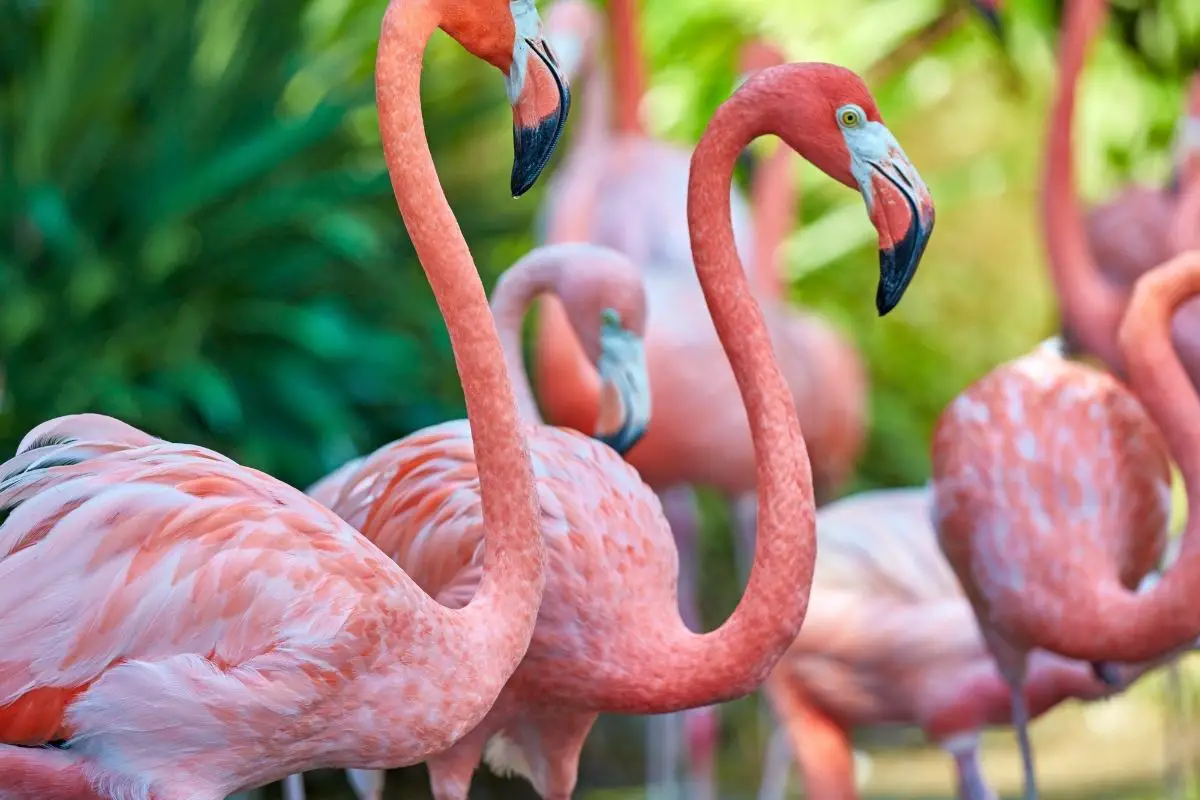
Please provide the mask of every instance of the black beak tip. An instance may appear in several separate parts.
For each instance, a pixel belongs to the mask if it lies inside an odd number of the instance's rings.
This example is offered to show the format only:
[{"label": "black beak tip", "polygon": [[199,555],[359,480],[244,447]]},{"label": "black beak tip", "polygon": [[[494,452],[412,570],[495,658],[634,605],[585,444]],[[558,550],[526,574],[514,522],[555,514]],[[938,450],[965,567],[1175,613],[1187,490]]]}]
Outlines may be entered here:
[{"label": "black beak tip", "polygon": [[560,92],[560,104],[556,112],[529,127],[514,125],[513,136],[514,158],[510,183],[513,198],[521,197],[534,186],[549,163],[559,142],[569,114],[570,104],[570,94],[564,84]]},{"label": "black beak tip", "polygon": [[626,456],[642,439],[646,432],[644,428],[633,426],[625,426],[611,434],[597,434],[593,438],[609,447],[622,457]]},{"label": "black beak tip", "polygon": [[880,317],[885,316],[897,307],[914,277],[928,241],[930,229],[915,221],[902,240],[891,248],[880,249],[880,278],[877,290],[876,305]]}]

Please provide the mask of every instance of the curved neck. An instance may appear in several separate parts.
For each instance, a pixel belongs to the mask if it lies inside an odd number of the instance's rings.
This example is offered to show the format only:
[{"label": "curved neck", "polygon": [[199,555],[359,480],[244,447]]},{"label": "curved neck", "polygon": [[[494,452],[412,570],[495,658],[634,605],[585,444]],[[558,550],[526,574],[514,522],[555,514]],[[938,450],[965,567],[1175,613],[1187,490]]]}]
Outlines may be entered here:
[{"label": "curved neck", "polygon": [[514,670],[528,645],[544,585],[544,551],[530,457],[518,425],[516,402],[505,368],[504,356],[483,287],[464,238],[442,190],[425,135],[420,100],[420,75],[425,44],[439,23],[437,12],[424,0],[392,0],[382,23],[376,70],[377,101],[382,141],[393,188],[405,225],[446,323],[463,390],[475,448],[487,542],[482,582],[473,600],[459,614],[480,638],[473,640],[501,671],[510,664]]},{"label": "curved neck", "polygon": [[491,304],[492,311],[499,334],[509,377],[514,388],[518,410],[522,418],[531,423],[538,424],[542,422],[529,381],[524,359],[521,334],[524,318],[531,303],[542,293],[553,292],[562,270],[562,263],[557,259],[538,257],[539,251],[535,250],[529,256],[503,273],[493,289]]},{"label": "curved neck", "polygon": [[[1200,400],[1174,348],[1171,337],[1171,321],[1174,313],[1185,301],[1200,294],[1200,251],[1189,251],[1156,269],[1162,279],[1152,272],[1141,281],[1155,281],[1152,285],[1139,285],[1121,332],[1121,348],[1127,361],[1130,385],[1163,435],[1185,483],[1188,509],[1200,509]],[[1129,662],[1154,660],[1168,651],[1191,643],[1200,633],[1200,537],[1200,514],[1189,513],[1178,556],[1154,587],[1140,594],[1121,593],[1114,599],[1120,616],[1115,622],[1133,650],[1126,658],[1123,648],[1121,660]]]},{"label": "curved neck", "polygon": [[768,297],[777,299],[782,296],[784,289],[782,245],[799,211],[799,193],[792,170],[793,151],[780,140],[771,154],[755,171],[751,189],[754,218],[755,245],[753,250],[755,261],[754,276],[757,287]]},{"label": "curved neck", "polygon": [[660,635],[649,640],[625,691],[616,693],[613,711],[656,713],[718,702],[742,696],[756,689],[794,640],[805,617],[813,574],[815,551],[814,506],[810,464],[791,395],[772,350],[766,325],[736,250],[731,215],[731,187],[735,162],[742,150],[758,135],[777,132],[773,123],[779,101],[767,102],[761,92],[743,88],[718,109],[693,153],[689,178],[688,221],[696,270],[717,333],[732,368],[748,415],[756,459],[759,508],[754,562],[744,596],[726,623],[710,634],[693,634],[674,611]]},{"label": "curved neck", "polygon": [[1121,363],[1116,344],[1116,331],[1121,319],[1125,298],[1123,293],[1107,281],[1099,272],[1087,240],[1084,210],[1075,187],[1072,139],[1077,87],[1090,44],[1099,32],[1107,17],[1106,0],[1070,0],[1066,5],[1066,15],[1060,35],[1058,84],[1049,118],[1048,147],[1044,176],[1041,212],[1052,275],[1060,298],[1064,326],[1071,329],[1084,349],[1096,355],[1115,371],[1120,373]]},{"label": "curved neck", "polygon": [[638,22],[637,0],[609,0],[610,54],[613,77],[614,127],[620,134],[643,136],[645,132],[640,110],[646,82]]}]

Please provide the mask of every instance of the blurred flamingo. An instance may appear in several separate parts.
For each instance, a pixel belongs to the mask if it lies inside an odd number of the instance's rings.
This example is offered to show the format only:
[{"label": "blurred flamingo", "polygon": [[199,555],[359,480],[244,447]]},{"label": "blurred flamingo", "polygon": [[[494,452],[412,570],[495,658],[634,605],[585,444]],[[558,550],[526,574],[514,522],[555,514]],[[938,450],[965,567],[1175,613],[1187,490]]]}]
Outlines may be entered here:
[{"label": "blurred flamingo", "polygon": [[[1111,370],[1124,374],[1115,337],[1134,279],[1183,249],[1200,245],[1200,226],[1196,209],[1200,202],[1200,170],[1177,170],[1176,179],[1168,188],[1129,186],[1110,202],[1096,207],[1085,217],[1075,189],[1071,135],[1073,130],[1075,97],[1088,48],[1102,28],[1109,12],[1106,0],[1068,0],[1060,37],[1058,86],[1050,117],[1047,159],[1044,174],[1042,215],[1054,282],[1060,298],[1065,339],[1069,352],[1084,351],[1099,357]],[[1174,324],[1173,338],[1194,385],[1200,378],[1200,299],[1184,306]],[[1192,134],[1200,117],[1200,81],[1193,81],[1176,154],[1176,165],[1186,165],[1200,152],[1200,141]]]},{"label": "blurred flamingo", "polygon": [[[694,154],[688,208],[700,284],[747,405],[763,496],[762,531],[746,594],[731,617],[716,633],[696,635],[682,621],[676,595],[677,553],[656,496],[614,450],[571,430],[535,424],[534,405],[527,403],[528,427],[550,557],[550,579],[533,646],[486,722],[450,751],[429,760],[437,800],[463,800],[481,756],[497,771],[524,774],[545,799],[566,800],[575,786],[580,748],[598,712],[656,714],[731,699],[753,691],[796,635],[804,615],[813,556],[813,497],[806,452],[786,384],[770,352],[769,338],[734,246],[728,190],[737,153],[763,129],[776,133],[832,177],[863,192],[884,250],[911,239],[915,246],[899,253],[882,279],[889,287],[911,272],[932,226],[933,204],[918,175],[882,123],[867,89],[853,73],[829,64],[802,64],[775,68],[750,81],[718,110]],[[417,574],[438,600],[457,606],[475,591],[480,556],[477,507],[468,428],[443,425],[443,435],[458,451],[452,465],[431,464],[389,445],[311,490]],[[620,298],[630,303],[637,269],[592,263],[587,277],[567,277],[569,270],[587,269],[599,250],[579,244],[538,251],[499,284],[493,310],[509,332],[509,368],[520,375],[518,324],[522,310],[539,292],[556,291],[594,364],[606,349],[595,316]],[[643,374],[625,382],[640,392],[605,389],[600,434],[628,429],[627,416],[645,406]],[[615,315],[628,325],[629,353],[642,320],[636,304]],[[459,530],[430,530],[429,520],[455,520]],[[641,373],[628,365],[614,374]],[[620,447],[637,437],[621,435]]]},{"label": "blurred flamingo", "polygon": [[[6,645],[0,679],[0,769],[6,798],[140,798],[215,800],[313,766],[393,767],[416,763],[454,744],[481,720],[527,649],[544,587],[544,555],[532,474],[483,290],[449,208],[436,188],[412,191],[435,174],[422,136],[389,151],[402,211],[452,334],[485,475],[490,549],[477,598],[460,610],[435,603],[383,553],[327,509],[279,481],[202,448],[165,443],[110,418],[87,414],[50,420],[27,434],[14,457],[0,467],[0,636]],[[509,75],[518,148],[513,170],[521,191],[534,180],[552,149],[568,104],[542,45],[533,0],[489,0],[471,5],[393,3],[383,23],[380,104],[384,122],[420,130],[418,71],[424,42],[438,26]]]},{"label": "blurred flamingo", "polygon": [[[930,519],[931,489],[923,487],[866,492],[836,501],[817,512],[818,555],[813,580],[811,609],[800,634],[763,686],[783,724],[776,734],[787,739],[799,767],[806,796],[842,800],[858,800],[850,732],[855,727],[914,724],[955,759],[959,800],[996,800],[979,767],[978,736],[985,726],[1011,724],[1012,706],[1009,691],[980,633],[971,606],[939,547]],[[1032,719],[1070,698],[1092,700],[1110,696],[1116,689],[1097,678],[1088,664],[1036,649],[1032,653],[1024,694]],[[765,766],[760,800],[784,800],[789,748],[772,741]],[[1120,667],[1116,672],[1122,689],[1166,659]]]},{"label": "blurred flamingo", "polygon": [[1169,475],[1163,435],[1184,477],[1190,508],[1196,508],[1200,484],[1200,402],[1168,338],[1171,315],[1200,286],[1200,252],[1191,251],[1138,280],[1118,340],[1133,391],[1106,374],[1067,360],[1046,348],[998,368],[964,391],[944,412],[935,430],[933,449],[935,517],[940,543],[973,605],[986,641],[1013,693],[1013,717],[1025,759],[1026,797],[1037,796],[1027,733],[1028,712],[1021,692],[1026,676],[1028,651],[1037,646],[1068,657],[1096,662],[1096,673],[1113,683],[1106,661],[1136,662],[1157,658],[1200,634],[1198,579],[1197,516],[1190,515],[1177,562],[1153,589],[1138,596],[1133,589],[1162,557],[1169,512]]}]

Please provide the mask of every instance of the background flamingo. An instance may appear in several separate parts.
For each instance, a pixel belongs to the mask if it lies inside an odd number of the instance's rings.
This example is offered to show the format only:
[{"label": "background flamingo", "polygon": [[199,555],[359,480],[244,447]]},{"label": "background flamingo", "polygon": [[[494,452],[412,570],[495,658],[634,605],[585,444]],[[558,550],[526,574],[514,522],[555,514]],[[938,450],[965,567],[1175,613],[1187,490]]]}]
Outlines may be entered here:
[{"label": "background flamingo", "polygon": [[[657,499],[615,452],[571,430],[530,426],[552,574],[535,646],[487,721],[450,752],[430,760],[431,777],[438,800],[465,798],[471,774],[482,756],[498,771],[510,770],[528,777],[543,797],[566,800],[575,784],[580,747],[599,712],[660,713],[734,698],[753,690],[794,637],[803,617],[812,562],[812,494],[804,447],[782,377],[769,354],[766,333],[734,248],[727,199],[735,152],[726,160],[726,148],[745,145],[763,127],[775,130],[844,184],[854,185],[849,147],[861,159],[862,140],[892,142],[864,86],[852,73],[827,65],[789,65],[749,83],[719,110],[695,154],[690,202],[699,277],[741,386],[757,386],[747,401],[763,485],[762,539],[745,597],[727,623],[714,634],[692,634],[680,618],[675,590],[677,555]],[[422,585],[444,603],[461,604],[475,590],[479,552],[468,429],[460,424],[443,432],[460,450],[453,462],[429,463],[398,445],[386,447],[334,479],[344,481],[332,506],[425,580]],[[508,331],[510,368],[519,376],[519,313],[539,293],[554,290],[560,297],[593,359],[605,348],[596,338],[596,314],[610,302],[631,297],[637,270],[583,257],[596,249],[577,245],[540,250],[499,283],[493,308]],[[870,207],[884,246],[907,235],[925,238],[933,208],[926,192],[910,200],[920,215],[890,218],[881,208],[898,184],[872,182]],[[896,147],[876,163],[883,174],[904,175],[907,186],[924,187]],[[795,116],[782,118],[765,100],[786,95]],[[440,519],[459,521],[458,534],[441,527],[435,540],[427,523]],[[839,123],[858,122],[843,112],[852,106],[862,122],[843,137]],[[639,309],[631,306],[618,314],[640,328]],[[334,486],[314,486],[314,495],[332,497]],[[829,106],[844,108],[841,118],[827,114]],[[637,401],[617,404],[635,410]],[[590,267],[586,276],[567,276]]]},{"label": "background flamingo", "polygon": [[[1043,222],[1054,282],[1060,298],[1064,335],[1069,351],[1081,350],[1098,356],[1109,368],[1123,374],[1115,337],[1132,282],[1143,272],[1163,262],[1182,245],[1200,245],[1200,239],[1187,240],[1183,233],[1200,231],[1194,221],[1176,223],[1177,215],[1196,216],[1179,199],[1200,191],[1192,187],[1195,171],[1182,175],[1179,188],[1128,187],[1110,203],[1095,208],[1086,218],[1075,188],[1071,140],[1077,87],[1089,46],[1102,29],[1108,14],[1107,0],[1068,0],[1060,37],[1058,85],[1051,112],[1043,190]],[[1200,380],[1200,301],[1183,307],[1174,328],[1174,341],[1194,383]],[[1177,163],[1185,164],[1195,151],[1195,141],[1183,135],[1177,149]],[[1194,91],[1186,117],[1200,110]]]},{"label": "background flamingo", "polygon": [[[418,762],[454,743],[481,719],[527,649],[544,585],[544,558],[529,460],[518,431],[511,390],[491,357],[500,353],[481,285],[464,246],[453,248],[453,218],[445,202],[424,196],[418,208],[400,203],[413,229],[441,229],[451,245],[424,261],[433,290],[446,313],[479,441],[492,543],[477,598],[463,609],[450,610],[429,599],[395,564],[328,510],[286,485],[204,449],[163,443],[110,419],[91,415],[54,419],[26,434],[16,457],[0,467],[0,607],[6,666],[0,673],[0,764],[8,796],[36,798],[155,797],[217,800],[308,766],[400,766]],[[393,6],[384,21],[383,39],[409,48],[408,61],[418,69],[423,42],[439,26],[509,75],[516,130],[558,128],[567,108],[544,91],[555,84],[550,61],[527,52],[541,46],[534,4],[491,1],[463,8]],[[380,103],[384,118],[407,100],[420,122],[417,69],[404,81],[382,63]],[[522,190],[536,177],[557,137],[540,136],[534,148],[520,137],[514,172]],[[415,174],[407,165],[395,174],[398,190]],[[406,691],[422,698],[422,703],[396,702]],[[410,136],[405,157],[422,147]]]},{"label": "background flamingo", "polygon": [[[806,796],[857,800],[851,730],[860,726],[915,725],[953,757],[958,775],[958,796],[963,800],[991,800],[995,797],[983,777],[978,758],[979,734],[986,725],[1011,724],[1012,706],[1009,691],[979,631],[971,606],[939,547],[930,519],[932,492],[929,487],[873,491],[844,498],[817,511],[818,554],[812,590],[812,606],[801,633],[763,686],[782,725],[775,735],[787,738],[788,744],[768,746],[760,800],[783,800],[789,759],[794,754]],[[1115,689],[1097,678],[1088,663],[1034,650],[1024,690],[1031,720],[1069,698],[1092,700],[1111,695]],[[1123,689],[1162,660],[1121,667],[1115,672]]]},{"label": "background flamingo", "polygon": [[[1138,597],[1132,590],[1162,556],[1169,510],[1169,474],[1161,436],[1137,397],[1159,425],[1186,480],[1189,507],[1195,507],[1198,400],[1165,334],[1169,318],[1187,293],[1152,275],[1140,281],[1121,331],[1121,351],[1135,394],[1104,373],[1065,360],[1047,348],[1000,367],[963,392],[945,411],[935,431],[933,450],[935,516],[940,542],[974,607],[989,646],[1013,692],[1013,713],[1026,763],[1026,796],[1037,796],[1026,730],[1028,714],[1021,692],[1029,649],[1036,647],[1095,662],[1153,659],[1195,637],[1200,627],[1194,611],[1200,601],[1187,587],[1195,585],[1194,516],[1190,518],[1178,562],[1152,590]],[[1170,264],[1175,275],[1200,257],[1190,252]]]}]

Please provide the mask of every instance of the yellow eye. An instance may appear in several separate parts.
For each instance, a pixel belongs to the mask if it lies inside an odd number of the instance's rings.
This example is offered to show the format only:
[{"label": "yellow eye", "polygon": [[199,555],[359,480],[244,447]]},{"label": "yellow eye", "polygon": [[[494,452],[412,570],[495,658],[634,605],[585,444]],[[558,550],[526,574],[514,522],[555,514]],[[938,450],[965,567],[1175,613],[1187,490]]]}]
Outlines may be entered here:
[{"label": "yellow eye", "polygon": [[839,115],[841,124],[846,127],[857,127],[861,122],[861,115],[856,109],[843,109]]}]

